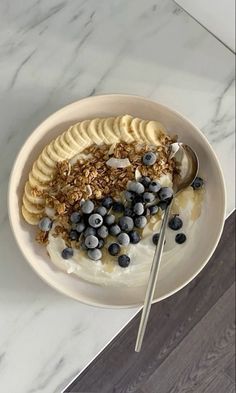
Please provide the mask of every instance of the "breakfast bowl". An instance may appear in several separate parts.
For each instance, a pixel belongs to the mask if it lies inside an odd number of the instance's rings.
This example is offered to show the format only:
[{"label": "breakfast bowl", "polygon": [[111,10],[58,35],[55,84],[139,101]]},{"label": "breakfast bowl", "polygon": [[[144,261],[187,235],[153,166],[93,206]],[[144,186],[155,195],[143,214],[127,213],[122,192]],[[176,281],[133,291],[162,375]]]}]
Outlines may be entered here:
[{"label": "breakfast bowl", "polygon": [[[178,247],[164,253],[161,264],[153,302],[159,301],[175,293],[191,281],[205,266],[215,249],[222,233],[225,215],[225,189],[223,175],[218,161],[214,152],[206,139],[199,129],[181,114],[163,105],[145,98],[136,96],[114,94],[86,98],[73,103],[61,109],[49,117],[35,129],[26,141],[18,154],[10,176],[8,200],[8,209],[10,222],[13,233],[20,249],[26,260],[38,275],[49,285],[65,295],[84,303],[101,307],[124,308],[142,305],[144,298],[147,282],[146,278],[140,285],[99,285],[96,281],[92,282],[84,279],[73,274],[69,274],[51,263],[47,250],[35,241],[35,227],[28,224],[23,218],[21,210],[25,184],[33,164],[46,145],[55,138],[74,124],[86,119],[105,118],[127,114],[138,118],[157,121],[164,125],[170,135],[178,135],[178,140],[190,146],[196,153],[199,159],[199,176],[204,179],[204,196],[201,206],[201,213],[192,227],[188,241]],[[132,283],[132,271],[129,278]]]}]

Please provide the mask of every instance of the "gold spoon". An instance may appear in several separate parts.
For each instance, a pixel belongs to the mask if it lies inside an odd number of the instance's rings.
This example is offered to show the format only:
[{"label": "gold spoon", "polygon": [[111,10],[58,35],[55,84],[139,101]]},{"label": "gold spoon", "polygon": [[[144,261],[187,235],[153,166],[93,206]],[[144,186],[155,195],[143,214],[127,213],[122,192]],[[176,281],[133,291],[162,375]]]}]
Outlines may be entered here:
[{"label": "gold spoon", "polygon": [[[135,351],[140,352],[147,324],[157,280],[160,262],[162,256],[165,237],[165,233],[171,208],[173,198],[168,205],[165,211],[160,231],[159,237],[154,256],[150,272],[144,303],[140,323],[136,342]],[[174,157],[176,162],[177,172],[173,178],[173,195],[175,196],[182,190],[192,184],[197,175],[199,166],[198,158],[195,152],[187,145],[180,143],[174,143],[172,146],[172,150],[171,157]]]}]

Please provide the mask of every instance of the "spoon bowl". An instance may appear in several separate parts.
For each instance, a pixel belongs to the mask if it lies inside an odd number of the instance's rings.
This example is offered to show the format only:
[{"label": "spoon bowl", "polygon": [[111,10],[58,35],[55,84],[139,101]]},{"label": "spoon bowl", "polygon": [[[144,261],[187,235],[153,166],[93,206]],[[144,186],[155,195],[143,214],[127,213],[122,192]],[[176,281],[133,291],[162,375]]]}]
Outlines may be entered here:
[{"label": "spoon bowl", "polygon": [[173,177],[173,190],[175,195],[182,190],[188,187],[195,179],[197,175],[199,168],[199,161],[197,156],[190,146],[182,143],[175,143],[175,151],[172,157],[174,157],[176,164],[176,168],[177,170]]}]

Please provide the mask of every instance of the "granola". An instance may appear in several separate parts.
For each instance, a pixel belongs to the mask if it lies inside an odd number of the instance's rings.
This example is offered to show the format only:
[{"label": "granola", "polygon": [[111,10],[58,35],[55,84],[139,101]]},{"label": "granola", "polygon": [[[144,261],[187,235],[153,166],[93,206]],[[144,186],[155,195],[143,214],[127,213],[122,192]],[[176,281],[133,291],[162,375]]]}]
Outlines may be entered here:
[{"label": "granola", "polygon": [[[172,174],[174,169],[174,159],[169,159],[168,146],[151,147],[152,150],[158,154],[158,162],[149,168],[142,163],[142,155],[151,148],[147,145],[138,145],[134,143],[128,144],[122,143],[118,143],[114,148],[112,153],[109,145],[99,146],[94,145],[83,152],[89,156],[92,155],[92,158],[85,160],[79,160],[72,166],[68,161],[64,161],[57,163],[54,179],[50,183],[50,188],[44,195],[46,202],[46,206],[53,207],[58,215],[70,215],[72,211],[79,207],[81,200],[89,198],[96,201],[110,194],[115,199],[119,199],[121,192],[125,190],[127,183],[135,178],[135,173],[137,169],[141,175],[150,177],[157,180],[161,175],[169,173]],[[109,167],[106,163],[111,156],[118,158],[128,158],[130,162],[130,166],[121,169]]]}]

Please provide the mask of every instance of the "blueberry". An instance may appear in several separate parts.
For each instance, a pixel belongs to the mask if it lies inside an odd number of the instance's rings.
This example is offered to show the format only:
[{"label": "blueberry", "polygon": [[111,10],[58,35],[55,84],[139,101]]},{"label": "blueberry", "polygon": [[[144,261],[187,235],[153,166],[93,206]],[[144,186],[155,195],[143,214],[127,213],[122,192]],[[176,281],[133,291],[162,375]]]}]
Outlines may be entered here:
[{"label": "blueberry", "polygon": [[161,210],[166,210],[167,206],[168,206],[168,202],[166,201],[159,201],[157,205]]},{"label": "blueberry", "polygon": [[69,233],[69,238],[73,241],[77,241],[78,239],[79,234],[78,233],[76,230],[71,230]]},{"label": "blueberry", "polygon": [[160,208],[156,205],[152,205],[154,206],[149,206],[149,210],[151,215],[154,215],[158,213],[159,209]]},{"label": "blueberry", "polygon": [[91,249],[93,250],[88,250],[88,257],[91,259],[96,261],[101,259],[102,257],[102,251],[101,253],[100,249]]},{"label": "blueberry", "polygon": [[89,227],[88,226],[84,232],[84,236],[86,237],[90,235],[96,235],[96,231],[95,228]]},{"label": "blueberry", "polygon": [[94,203],[90,200],[86,200],[83,204],[81,208],[81,209],[84,214],[91,214],[93,212],[94,208]]},{"label": "blueberry", "polygon": [[71,222],[76,224],[80,222],[81,218],[81,214],[78,212],[73,212],[70,217],[70,220]]},{"label": "blueberry", "polygon": [[128,202],[132,202],[135,196],[135,194],[133,192],[129,191],[126,190],[124,193],[125,198]]},{"label": "blueberry", "polygon": [[109,226],[115,223],[115,216],[110,214],[109,214],[105,216],[104,219],[104,223]]},{"label": "blueberry", "polygon": [[129,233],[130,241],[133,244],[137,244],[141,239],[140,235],[139,234],[137,231],[132,231]]},{"label": "blueberry", "polygon": [[160,237],[159,233],[155,233],[152,238],[153,244],[156,245],[157,245],[159,240],[159,235]]},{"label": "blueberry", "polygon": [[83,214],[83,218],[82,221],[84,222],[86,229],[89,225],[90,227],[88,220],[90,216],[89,214]]},{"label": "blueberry", "polygon": [[106,196],[108,197],[103,198],[101,203],[103,204],[101,205],[108,209],[110,209],[112,207],[113,201],[112,197]]},{"label": "blueberry", "polygon": [[173,196],[173,190],[171,188],[167,187],[162,187],[158,194],[158,195],[161,201],[165,201],[171,199]]},{"label": "blueberry", "polygon": [[131,231],[133,229],[134,225],[133,219],[132,218],[127,216],[122,216],[124,217],[121,217],[119,221],[119,225],[122,231],[127,232]]},{"label": "blueberry", "polygon": [[196,177],[192,184],[190,185],[192,186],[194,190],[201,189],[203,187],[204,183],[203,179],[200,177]]},{"label": "blueberry", "polygon": [[104,217],[107,213],[107,209],[103,206],[99,206],[98,208],[97,206],[96,213],[97,213]]},{"label": "blueberry", "polygon": [[108,248],[109,253],[114,256],[118,255],[120,251],[120,245],[116,243],[112,243]]},{"label": "blueberry", "polygon": [[73,249],[69,247],[68,247],[64,249],[63,250],[61,254],[63,259],[68,259],[72,257],[73,255]]},{"label": "blueberry", "polygon": [[126,207],[124,211],[124,215],[130,217],[134,217],[135,214],[134,213],[132,209],[128,207]]},{"label": "blueberry", "polygon": [[121,231],[120,227],[118,226],[120,225],[115,224],[109,227],[109,234],[113,236],[117,236]]},{"label": "blueberry", "polygon": [[[152,240],[154,245],[157,245],[159,240],[159,235],[160,237],[159,233],[157,233],[153,235]],[[166,240],[165,239],[164,244],[166,244]]]},{"label": "blueberry", "polygon": [[97,213],[92,214],[89,218],[88,221],[88,222],[91,227],[96,228],[100,227],[103,223],[103,219],[101,215]]},{"label": "blueberry", "polygon": [[169,228],[171,228],[173,230],[179,230],[183,225],[183,223],[181,219],[176,215],[172,218],[171,218],[168,224]]},{"label": "blueberry", "polygon": [[118,212],[116,213],[120,213],[124,211],[124,205],[120,202],[115,201],[114,203],[113,201],[113,205],[112,207],[113,211]]},{"label": "blueberry", "polygon": [[146,226],[147,222],[147,218],[144,216],[138,216],[140,217],[136,217],[134,221],[135,227],[140,228],[144,228]]},{"label": "blueberry", "polygon": [[99,229],[98,227],[97,234],[100,238],[101,238],[105,239],[108,235],[108,228],[104,225],[102,225]]},{"label": "blueberry", "polygon": [[82,233],[84,231],[85,227],[85,223],[83,222],[81,222],[76,225],[76,230],[78,233]]},{"label": "blueberry", "polygon": [[187,239],[185,234],[184,233],[180,233],[176,235],[175,239],[176,243],[181,244],[183,244],[186,240]]},{"label": "blueberry", "polygon": [[132,203],[135,204],[141,202],[142,204],[143,200],[143,195],[137,194],[136,194],[134,198]]},{"label": "blueberry", "polygon": [[150,151],[146,153],[145,153],[143,157],[143,161],[144,165],[151,166],[149,165],[154,165],[157,159],[157,157],[155,153],[151,151]]},{"label": "blueberry", "polygon": [[151,179],[149,177],[145,176],[143,176],[140,180],[140,181],[146,189],[147,187],[148,189],[149,183],[150,185]]},{"label": "blueberry", "polygon": [[133,181],[128,184],[128,191],[134,192],[138,194],[142,194],[145,190],[145,189],[142,183],[135,181]]},{"label": "blueberry", "polygon": [[40,230],[44,232],[48,232],[52,227],[52,220],[48,217],[43,217],[39,222],[38,226]]},{"label": "blueberry", "polygon": [[98,245],[98,239],[97,237],[93,235],[90,235],[86,237],[84,242],[87,248],[92,249],[96,248]]},{"label": "blueberry", "polygon": [[160,183],[159,183],[156,181],[152,181],[149,185],[148,189],[149,189],[150,192],[152,192],[156,193],[160,191],[161,187]]},{"label": "blueberry", "polygon": [[99,249],[103,248],[105,243],[103,239],[99,239],[97,248]]},{"label": "blueberry", "polygon": [[154,201],[155,200],[155,196],[154,194],[149,192],[145,192],[143,195],[143,200],[145,203],[149,203]]},{"label": "blueberry", "polygon": [[141,215],[144,213],[144,207],[142,203],[140,202],[139,202],[135,204],[133,208],[133,210],[135,214],[140,216]]},{"label": "blueberry", "polygon": [[117,237],[118,243],[123,246],[128,246],[129,242],[130,244],[130,239],[128,234],[124,232],[121,232]]},{"label": "blueberry", "polygon": [[124,254],[122,256],[121,254],[118,258],[118,262],[119,266],[123,267],[124,268],[128,267],[130,263],[130,257]]}]

